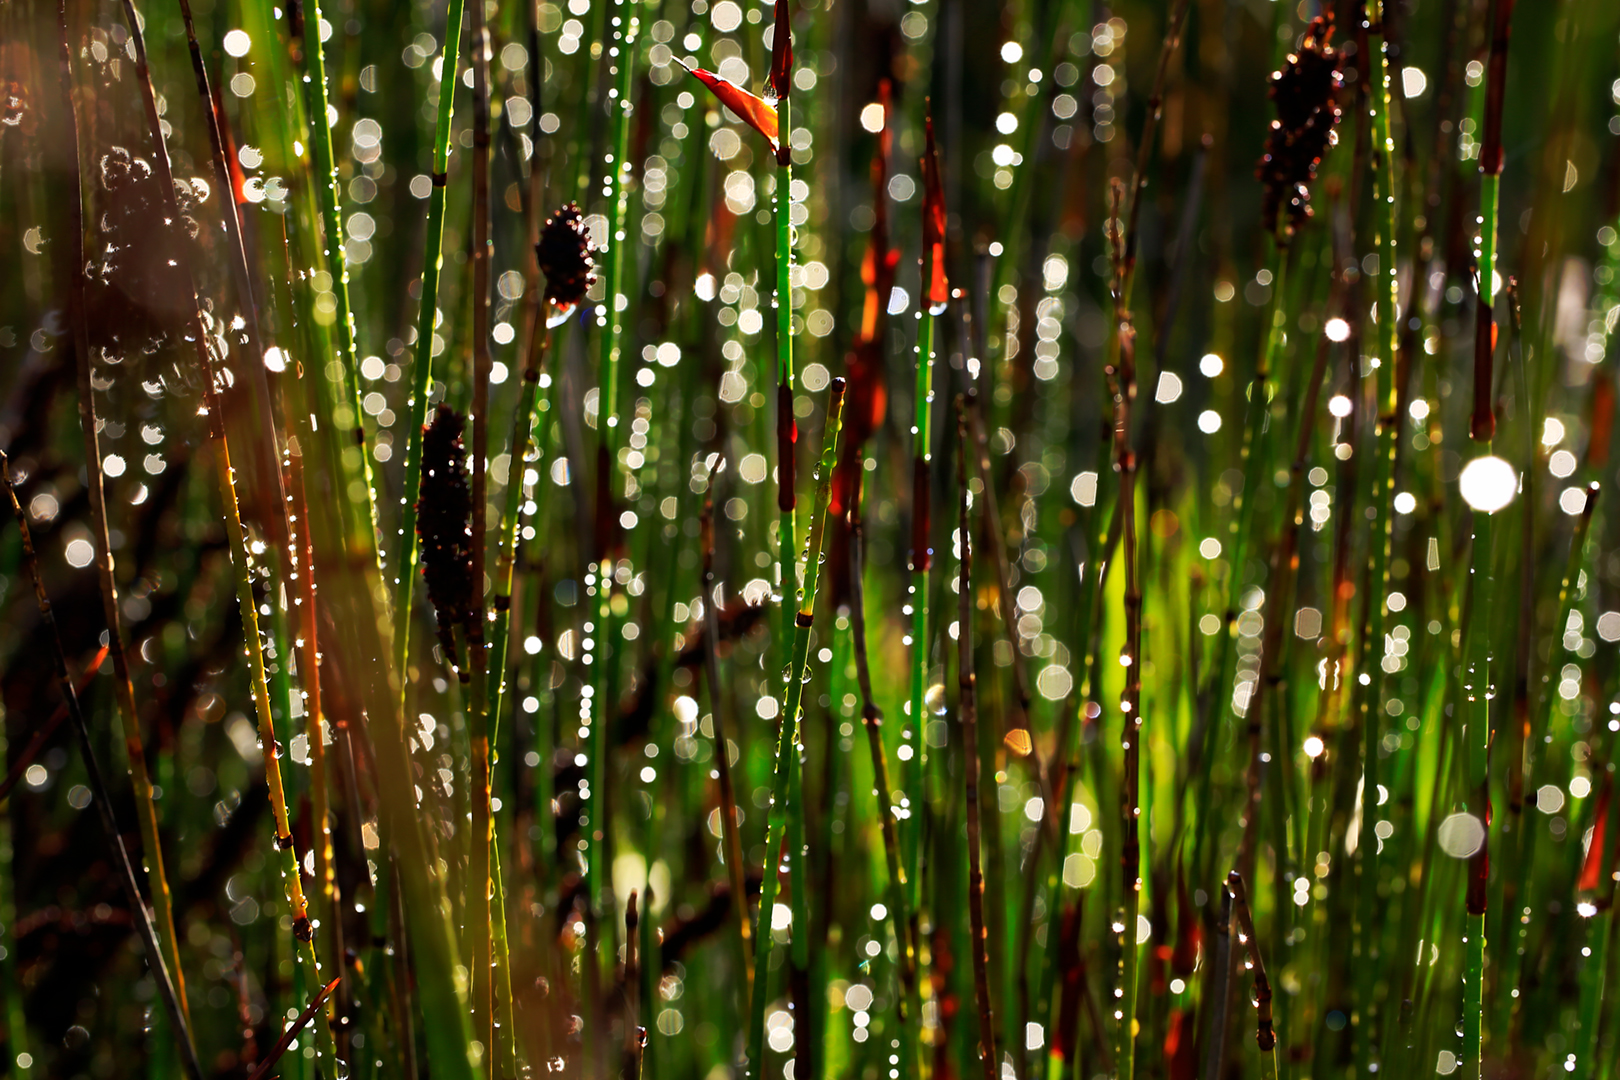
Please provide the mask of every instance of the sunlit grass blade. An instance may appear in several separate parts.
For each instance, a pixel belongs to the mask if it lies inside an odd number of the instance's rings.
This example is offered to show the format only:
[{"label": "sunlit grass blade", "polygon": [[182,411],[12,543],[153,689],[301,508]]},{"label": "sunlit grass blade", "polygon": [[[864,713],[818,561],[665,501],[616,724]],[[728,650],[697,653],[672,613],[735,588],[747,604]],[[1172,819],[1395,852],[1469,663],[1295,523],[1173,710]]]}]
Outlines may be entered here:
[{"label": "sunlit grass blade", "polygon": [[421,477],[422,440],[433,382],[433,365],[438,315],[437,302],[443,258],[444,219],[447,196],[454,90],[459,80],[460,46],[465,0],[450,0],[446,18],[446,38],[441,59],[441,89],[436,113],[420,302],[416,325],[417,338],[411,372],[411,391],[406,403],[407,445],[398,532],[399,555],[392,562],[394,578],[393,617],[393,644],[395,667],[400,674],[400,694],[406,693],[404,673],[408,670],[411,613],[418,559],[416,499]]}]

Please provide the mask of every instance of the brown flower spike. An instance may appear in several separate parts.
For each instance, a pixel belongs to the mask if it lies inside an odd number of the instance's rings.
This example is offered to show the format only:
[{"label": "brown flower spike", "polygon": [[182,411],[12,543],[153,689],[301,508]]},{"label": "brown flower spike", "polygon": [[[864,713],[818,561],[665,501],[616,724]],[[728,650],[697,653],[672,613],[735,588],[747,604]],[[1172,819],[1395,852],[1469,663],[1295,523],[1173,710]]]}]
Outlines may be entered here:
[{"label": "brown flower spike", "polygon": [[421,546],[422,571],[435,612],[439,639],[447,660],[464,680],[454,636],[455,627],[468,625],[474,608],[471,536],[471,499],[463,440],[464,418],[448,406],[440,404],[425,431],[422,446],[422,470],[417,508],[417,531]]},{"label": "brown flower spike", "polygon": [[1269,93],[1279,116],[1271,124],[1264,154],[1255,173],[1264,185],[1263,216],[1268,231],[1277,232],[1284,207],[1288,218],[1283,224],[1288,236],[1312,213],[1309,190],[1323,155],[1337,143],[1336,127],[1342,114],[1334,96],[1341,82],[1337,53],[1329,44],[1333,30],[1331,15],[1314,19],[1308,28],[1298,52],[1289,55],[1283,70],[1273,73]]},{"label": "brown flower spike", "polygon": [[576,203],[570,202],[559,209],[544,223],[536,249],[537,263],[546,280],[545,298],[561,308],[569,308],[581,301],[595,280],[593,255],[596,249],[585,227],[581,210]]}]

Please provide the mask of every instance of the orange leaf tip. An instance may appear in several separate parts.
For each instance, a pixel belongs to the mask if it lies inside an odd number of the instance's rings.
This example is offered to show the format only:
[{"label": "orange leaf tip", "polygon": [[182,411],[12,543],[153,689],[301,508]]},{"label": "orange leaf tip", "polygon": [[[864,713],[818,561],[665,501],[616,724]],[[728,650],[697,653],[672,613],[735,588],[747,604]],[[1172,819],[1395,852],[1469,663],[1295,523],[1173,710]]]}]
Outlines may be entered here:
[{"label": "orange leaf tip", "polygon": [[677,59],[679,63],[710,90],[718,99],[768,140],[773,150],[780,156],[778,113],[773,104],[739,87],[719,75],[700,68],[694,68]]}]

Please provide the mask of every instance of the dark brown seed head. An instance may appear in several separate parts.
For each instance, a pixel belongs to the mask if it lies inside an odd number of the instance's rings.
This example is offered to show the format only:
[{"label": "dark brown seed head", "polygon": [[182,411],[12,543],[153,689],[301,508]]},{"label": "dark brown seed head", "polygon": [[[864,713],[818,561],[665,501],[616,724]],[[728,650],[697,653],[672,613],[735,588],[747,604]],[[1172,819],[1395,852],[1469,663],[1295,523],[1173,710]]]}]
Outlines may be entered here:
[{"label": "dark brown seed head", "polygon": [[546,279],[546,298],[563,307],[579,303],[595,280],[593,256],[595,249],[584,223],[582,214],[576,203],[568,203],[553,214],[543,226],[536,248],[537,263]]},{"label": "dark brown seed head", "polygon": [[462,436],[465,420],[450,407],[440,404],[425,431],[422,450],[422,468],[417,509],[417,530],[421,545],[422,572],[441,628],[465,625],[473,605],[471,532],[470,528],[471,498]]},{"label": "dark brown seed head", "polygon": [[1272,74],[1269,93],[1277,110],[1277,119],[1272,122],[1263,156],[1255,173],[1264,185],[1263,216],[1267,229],[1276,232],[1284,207],[1288,215],[1284,225],[1289,234],[1312,213],[1309,191],[1324,153],[1338,142],[1335,128],[1342,114],[1334,96],[1341,82],[1337,53],[1329,44],[1333,30],[1331,15],[1312,20],[1298,52],[1289,56],[1282,70]]}]

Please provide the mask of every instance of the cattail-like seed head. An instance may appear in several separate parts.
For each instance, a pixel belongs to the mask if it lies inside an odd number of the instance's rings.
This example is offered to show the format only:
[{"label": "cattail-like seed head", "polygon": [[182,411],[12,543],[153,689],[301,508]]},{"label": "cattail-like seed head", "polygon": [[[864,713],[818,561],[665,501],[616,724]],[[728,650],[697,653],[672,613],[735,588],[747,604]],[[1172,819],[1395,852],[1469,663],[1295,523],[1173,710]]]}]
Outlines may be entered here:
[{"label": "cattail-like seed head", "polygon": [[1329,44],[1333,30],[1331,15],[1313,19],[1297,53],[1289,55],[1283,69],[1272,74],[1269,94],[1278,112],[1268,134],[1265,152],[1255,171],[1264,186],[1263,215],[1267,229],[1276,232],[1285,207],[1287,216],[1284,226],[1289,234],[1312,213],[1309,191],[1324,153],[1337,143],[1336,127],[1342,114],[1334,96],[1341,82],[1337,53]]},{"label": "cattail-like seed head", "polygon": [[442,631],[468,622],[473,608],[472,554],[470,520],[472,505],[463,441],[464,419],[450,407],[440,404],[424,434],[422,450],[422,469],[417,508],[417,530],[421,545],[422,572]]},{"label": "cattail-like seed head", "polygon": [[560,306],[567,307],[579,303],[595,280],[593,254],[596,250],[583,221],[582,213],[577,204],[571,202],[558,209],[544,224],[536,248],[537,263],[546,279],[545,298]]}]

